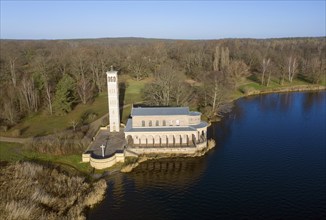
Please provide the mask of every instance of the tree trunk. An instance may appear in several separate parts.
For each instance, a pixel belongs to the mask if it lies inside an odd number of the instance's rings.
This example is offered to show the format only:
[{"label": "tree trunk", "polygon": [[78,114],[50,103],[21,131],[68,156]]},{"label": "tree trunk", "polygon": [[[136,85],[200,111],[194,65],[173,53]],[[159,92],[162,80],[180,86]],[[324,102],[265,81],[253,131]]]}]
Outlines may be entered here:
[{"label": "tree trunk", "polygon": [[267,88],[269,86],[271,75],[271,71],[269,71],[268,74],[268,76],[266,84]]},{"label": "tree trunk", "polygon": [[52,116],[53,113],[52,102],[52,98],[50,88],[47,82],[45,87],[46,93],[46,98],[48,103],[49,111]]},{"label": "tree trunk", "polygon": [[16,87],[17,80],[16,76],[15,65],[15,60],[17,59],[13,58],[15,59],[12,59],[8,62],[10,62],[10,69],[11,79],[14,87]]},{"label": "tree trunk", "polygon": [[214,55],[213,66],[213,70],[215,71],[219,71],[219,67],[220,55],[219,48],[220,47],[216,46]]},{"label": "tree trunk", "polygon": [[268,72],[268,68],[270,63],[270,58],[267,59],[267,61],[264,57],[262,64],[262,73],[261,84],[264,85],[265,78],[265,74],[267,70]]}]

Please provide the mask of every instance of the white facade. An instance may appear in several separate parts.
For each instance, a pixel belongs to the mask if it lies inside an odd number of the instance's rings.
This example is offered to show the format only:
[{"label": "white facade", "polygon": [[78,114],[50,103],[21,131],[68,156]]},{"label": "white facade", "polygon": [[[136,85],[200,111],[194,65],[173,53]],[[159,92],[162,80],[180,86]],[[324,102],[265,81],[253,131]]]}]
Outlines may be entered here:
[{"label": "white facade", "polygon": [[207,142],[207,129],[208,125],[205,121],[201,121],[201,113],[197,112],[191,112],[188,107],[160,107],[152,108],[145,107],[141,108],[133,108],[131,114],[132,118],[128,120],[125,130],[125,135],[126,141],[129,147],[169,147],[194,146]]},{"label": "white facade", "polygon": [[109,124],[110,128],[110,132],[119,132],[120,130],[120,120],[119,101],[119,95],[117,71],[113,71],[112,66],[110,71],[106,72],[107,76],[107,80],[108,98],[109,115],[109,119],[110,123]]}]

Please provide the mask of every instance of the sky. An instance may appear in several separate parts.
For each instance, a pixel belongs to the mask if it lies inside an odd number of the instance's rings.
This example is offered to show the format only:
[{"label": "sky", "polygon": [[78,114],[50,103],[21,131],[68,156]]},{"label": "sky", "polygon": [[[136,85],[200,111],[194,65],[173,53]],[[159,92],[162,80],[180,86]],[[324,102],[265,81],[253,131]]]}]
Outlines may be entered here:
[{"label": "sky", "polygon": [[0,0],[1,4],[0,39],[63,39],[86,38],[127,37],[134,37],[180,39],[210,39],[233,38],[267,38],[290,37],[310,37],[326,35],[326,0],[313,1],[234,1],[102,1],[13,1]]}]

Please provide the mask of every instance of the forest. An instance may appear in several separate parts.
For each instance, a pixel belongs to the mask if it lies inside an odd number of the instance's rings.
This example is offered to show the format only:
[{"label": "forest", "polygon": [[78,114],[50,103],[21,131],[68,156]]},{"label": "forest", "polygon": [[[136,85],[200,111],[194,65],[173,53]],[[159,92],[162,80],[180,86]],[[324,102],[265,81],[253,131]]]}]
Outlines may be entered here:
[{"label": "forest", "polygon": [[[128,38],[60,40],[1,40],[0,75],[1,94],[0,99],[0,122],[2,131],[6,131],[23,120],[30,115],[41,114],[62,116],[70,112],[78,105],[87,105],[91,103],[101,94],[106,92],[106,73],[112,65],[119,72],[120,76],[128,77],[136,82],[147,80],[145,86],[140,95],[145,104],[153,106],[182,106],[189,105],[204,113],[209,118],[218,115],[222,112],[226,101],[233,92],[237,90],[248,81],[258,83],[264,87],[295,83],[296,80],[309,84],[325,84],[326,60],[326,44],[325,37],[313,38],[255,39],[188,40],[171,40]],[[242,87],[243,93],[248,88]]]}]

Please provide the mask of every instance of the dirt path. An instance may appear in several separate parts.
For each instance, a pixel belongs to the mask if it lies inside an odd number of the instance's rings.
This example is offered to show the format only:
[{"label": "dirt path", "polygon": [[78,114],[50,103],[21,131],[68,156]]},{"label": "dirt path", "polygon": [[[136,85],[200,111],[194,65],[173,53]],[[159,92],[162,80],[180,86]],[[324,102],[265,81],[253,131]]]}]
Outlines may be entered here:
[{"label": "dirt path", "polygon": [[6,142],[19,143],[23,144],[32,140],[34,138],[28,137],[30,138],[23,138],[7,137],[2,137],[1,135],[0,140],[2,142]]},{"label": "dirt path", "polygon": [[[109,113],[106,113],[106,114],[102,116],[96,120],[90,123],[89,126],[89,130],[85,136],[85,137],[92,138],[95,131],[95,134],[101,125],[103,119],[108,116]],[[16,137],[6,137],[0,136],[0,141],[2,142],[6,142],[19,143],[23,144],[33,140],[33,137],[22,138]],[[130,106],[131,106],[131,104],[127,104],[122,107],[122,108],[126,108]],[[50,135],[47,136],[51,136],[51,133]]]}]

